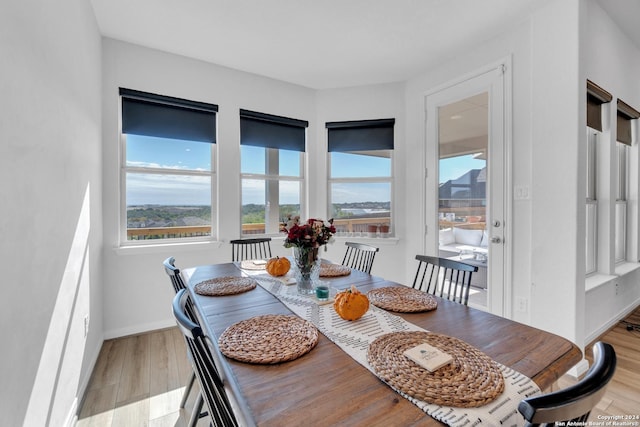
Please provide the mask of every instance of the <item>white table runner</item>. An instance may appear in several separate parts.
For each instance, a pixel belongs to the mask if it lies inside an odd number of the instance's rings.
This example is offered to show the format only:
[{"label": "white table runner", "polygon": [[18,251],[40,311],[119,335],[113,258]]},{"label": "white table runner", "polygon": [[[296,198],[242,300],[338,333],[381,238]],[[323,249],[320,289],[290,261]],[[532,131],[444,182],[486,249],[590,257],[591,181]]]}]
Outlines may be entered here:
[{"label": "white table runner", "polygon": [[[371,305],[368,312],[355,323],[341,319],[334,310],[332,304],[319,305],[314,296],[307,297],[297,294],[296,286],[285,285],[282,281],[264,274],[258,275],[252,274],[262,287],[276,297],[298,316],[311,322],[328,338],[358,362],[377,376],[367,360],[367,352],[370,344],[378,337],[388,333],[406,331],[425,331],[422,329],[398,316]],[[432,417],[453,427],[472,426],[520,426],[524,424],[524,419],[516,409],[522,399],[540,393],[540,388],[529,378],[510,368],[498,363],[505,379],[505,391],[490,404],[477,408],[459,408],[430,404],[416,399],[392,387],[396,391]]]}]

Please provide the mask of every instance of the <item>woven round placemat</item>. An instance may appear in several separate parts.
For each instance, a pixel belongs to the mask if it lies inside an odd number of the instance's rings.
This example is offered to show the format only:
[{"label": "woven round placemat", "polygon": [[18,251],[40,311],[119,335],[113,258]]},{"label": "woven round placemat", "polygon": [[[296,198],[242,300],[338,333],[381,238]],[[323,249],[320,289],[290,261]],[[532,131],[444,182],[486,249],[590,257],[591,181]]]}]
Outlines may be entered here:
[{"label": "woven round placemat", "polygon": [[337,264],[320,264],[320,277],[332,277],[345,276],[351,274],[351,269],[345,266]]},{"label": "woven round placemat", "polygon": [[315,326],[308,321],[295,316],[285,315],[262,315],[241,321],[228,327],[221,335],[218,341],[221,352],[226,356],[239,361],[258,364],[273,364],[293,360],[309,352],[318,342],[318,331]]},{"label": "woven round placemat", "polygon": [[252,270],[266,270],[266,262],[263,260],[244,260],[240,262],[240,267],[241,269]]},{"label": "woven round placemat", "polygon": [[210,279],[196,284],[194,288],[196,293],[208,296],[217,296],[232,295],[242,293],[254,289],[257,284],[254,279],[246,277],[241,277],[229,276]]},{"label": "woven round placemat", "polygon": [[410,313],[411,312],[421,312],[433,310],[437,308],[437,300],[431,295],[413,288],[403,286],[401,287],[387,287],[370,290],[367,295],[371,303],[378,307],[389,311]]},{"label": "woven round placemat", "polygon": [[[482,406],[492,401],[504,391],[504,380],[498,365],[484,353],[456,338],[423,331],[389,333],[377,338],[370,344],[367,357],[369,363],[380,378],[395,388],[415,398],[429,403],[447,406],[468,408]],[[433,372],[423,368],[403,354],[406,350],[425,343],[444,351],[454,359],[451,363]]]}]

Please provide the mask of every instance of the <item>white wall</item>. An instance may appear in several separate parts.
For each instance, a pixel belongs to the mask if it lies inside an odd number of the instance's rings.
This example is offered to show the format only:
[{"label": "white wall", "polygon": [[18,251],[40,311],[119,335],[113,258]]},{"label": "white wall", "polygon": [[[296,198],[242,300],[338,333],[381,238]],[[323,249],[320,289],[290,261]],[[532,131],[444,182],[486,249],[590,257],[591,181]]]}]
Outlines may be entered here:
[{"label": "white wall", "polygon": [[[609,119],[604,123],[615,124],[616,107],[615,102],[618,97],[635,108],[640,110],[640,48],[632,43],[595,1],[591,0],[587,2],[585,36],[583,42],[584,60],[586,71],[586,77],[611,93],[614,98],[609,109]],[[587,290],[585,308],[587,341],[595,339],[618,321],[620,317],[637,306],[640,301],[640,272],[638,263],[628,263],[615,269],[618,277],[612,277],[597,287]],[[634,221],[630,225],[630,233],[635,235],[633,253],[638,254],[638,194],[640,161],[637,141],[631,149],[633,165],[631,175],[635,181],[630,184],[635,190],[635,197],[629,201]],[[604,136],[614,138],[605,130]]]},{"label": "white wall", "polygon": [[[577,159],[579,103],[578,92],[584,88],[579,82],[578,43],[578,2],[574,0],[558,0],[538,10],[527,21],[514,23],[513,29],[494,39],[469,46],[469,50],[423,75],[410,80],[406,86],[407,143],[405,184],[420,186],[414,177],[423,169],[425,148],[424,121],[424,97],[427,92],[507,57],[512,58],[512,133],[508,135],[512,156],[511,187],[520,186],[530,189],[530,199],[514,201],[510,221],[513,233],[511,245],[512,273],[506,286],[512,286],[512,298],[525,297],[529,302],[529,311],[508,313],[512,318],[554,332],[582,345],[576,325],[583,324],[582,310],[577,306],[576,291],[581,281],[578,264],[584,257],[577,248],[578,222],[578,164]],[[417,223],[424,204],[429,208],[437,207],[420,195],[407,198],[404,223]],[[423,237],[415,234],[406,234],[405,248],[408,254],[424,251]]]},{"label": "white wall", "polygon": [[[239,112],[240,108],[309,121],[307,146],[314,147],[316,143],[315,102],[315,91],[302,87],[186,58],[109,39],[103,39],[103,103],[104,225],[105,247],[104,253],[105,283],[104,299],[105,321],[104,330],[107,337],[119,336],[175,324],[170,313],[170,302],[173,293],[161,262],[169,256],[174,256],[179,267],[231,261],[231,251],[228,240],[240,237],[240,179]],[[167,247],[118,249],[119,217],[119,155],[118,116],[118,86],[127,88],[211,103],[219,105],[218,119],[217,167],[219,211],[218,226],[221,243]],[[276,254],[290,253],[276,240],[271,246]],[[316,174],[316,165],[310,164],[310,174]]]},{"label": "white wall", "polygon": [[[168,303],[173,294],[161,264],[166,257],[175,256],[178,267],[230,261],[229,239],[240,237],[240,207],[239,108],[308,120],[310,124],[307,133],[307,184],[309,188],[308,211],[305,215],[327,218],[326,149],[326,121],[395,118],[396,169],[404,170],[404,108],[402,83],[351,88],[343,90],[317,92],[313,90],[194,60],[105,38],[103,42],[104,179],[105,289],[104,293],[105,315],[105,337],[113,337],[173,325]],[[119,249],[118,244],[119,169],[118,114],[118,86],[218,104],[218,184],[219,215],[220,243]],[[373,272],[390,279],[403,280],[405,271],[392,267],[401,263],[404,255],[395,239],[383,244],[380,238],[371,242],[382,247]],[[344,239],[338,239],[323,256],[340,262],[344,252]],[[396,182],[396,206],[400,213],[404,204],[404,181]],[[281,239],[277,238],[271,243],[275,254],[285,255],[291,252],[282,246]],[[401,224],[397,232],[402,233],[404,228]]]},{"label": "white wall", "polygon": [[[424,201],[424,186],[417,178],[425,163],[425,94],[466,76],[474,74],[477,70],[510,57],[512,62],[512,111],[512,133],[506,136],[512,154],[513,164],[511,176],[511,185],[531,188],[531,137],[530,133],[531,101],[531,80],[529,76],[531,64],[530,21],[514,23],[513,29],[494,39],[469,46],[469,50],[456,55],[455,59],[447,62],[425,74],[409,80],[406,86],[407,119],[406,140],[408,145],[405,152],[406,156],[405,182],[412,187],[413,197],[408,197],[404,223],[409,224],[418,224],[421,219],[419,213],[425,209],[438,209],[433,201]],[[522,284],[530,280],[530,223],[531,200],[521,200],[514,204],[511,222],[516,228],[512,243],[514,265],[519,265],[513,272],[514,289],[518,296],[523,293]],[[406,235],[408,254],[421,253],[425,251],[424,238],[414,233]]]},{"label": "white wall", "polygon": [[[102,341],[102,289],[101,285],[102,209],[100,78],[101,71],[100,40],[90,3],[82,0],[67,0],[55,2],[29,0],[17,2],[3,2],[0,18],[0,51],[2,59],[0,70],[0,199],[2,204],[0,257],[4,265],[3,295],[0,299],[0,341],[3,349],[0,353],[0,404],[1,424],[9,426],[60,426],[71,422]],[[84,315],[90,315],[89,337],[84,336]]]},{"label": "white wall", "polygon": [[[587,311],[592,316],[592,306],[585,307],[583,237],[584,233],[583,182],[584,79],[587,74],[596,81],[620,81],[618,68],[588,63],[580,55],[586,17],[592,20],[603,12],[593,12],[577,0],[559,0],[547,3],[497,38],[470,44],[467,50],[423,74],[403,83],[317,91],[112,40],[104,40],[103,120],[105,183],[105,336],[116,336],[172,324],[165,302],[172,296],[159,263],[167,256],[175,255],[180,266],[227,261],[229,248],[224,242],[239,235],[239,190],[238,107],[309,120],[308,215],[326,217],[326,143],[324,122],[387,117],[396,117],[396,149],[394,163],[396,170],[396,240],[383,243],[373,272],[399,282],[409,283],[415,270],[413,255],[424,252],[424,238],[414,232],[411,225],[421,223],[425,203],[422,176],[424,157],[424,95],[432,89],[508,57],[512,60],[511,126],[508,142],[512,158],[509,186],[529,188],[529,199],[513,201],[510,222],[513,232],[511,244],[512,271],[507,283],[511,288],[511,306],[517,297],[528,300],[528,310],[506,313],[513,319],[560,334],[582,346],[598,325],[584,322]],[[220,104],[218,157],[225,160],[218,164],[219,188],[221,243],[185,247],[118,250],[118,179],[117,90],[120,86]],[[638,92],[628,75],[624,98],[633,105]],[[341,238],[325,255],[331,259],[339,259],[344,251]],[[632,55],[625,51],[613,53],[610,64]],[[278,254],[289,253],[275,241],[273,247]],[[637,67],[636,58],[622,61]],[[609,23],[609,33],[618,33],[614,25]],[[598,310],[605,322],[611,317]]]},{"label": "white wall", "polygon": [[535,326],[558,333],[582,347],[584,343],[584,234],[585,224],[584,201],[584,163],[585,148],[582,144],[585,126],[585,82],[580,73],[579,60],[579,2],[575,0],[556,1],[532,17],[532,66],[530,76],[532,83],[531,105],[532,181],[532,223],[530,320]]},{"label": "white wall", "polygon": [[[470,44],[468,51],[405,83],[316,92],[305,88],[107,39],[101,42],[89,3],[78,0],[51,3],[29,0],[4,4],[0,20],[0,51],[4,60],[0,72],[0,169],[2,206],[0,255],[9,273],[0,304],[0,340],[6,344],[0,355],[0,412],[3,425],[63,425],[71,421],[103,339],[172,324],[167,304],[172,294],[160,263],[171,254],[184,266],[230,260],[228,244],[118,250],[118,181],[117,88],[121,86],[219,104],[218,176],[226,177],[218,182],[220,237],[224,242],[239,235],[239,107],[307,120],[310,151],[319,159],[308,164],[310,189],[309,214],[326,216],[324,121],[396,117],[396,241],[383,245],[373,273],[398,281],[410,282],[415,266],[410,258],[423,250],[423,238],[410,230],[421,218],[424,201],[418,190],[424,150],[423,95],[434,87],[510,55],[513,61],[512,185],[530,187],[532,199],[513,202],[512,296],[530,298],[529,312],[514,312],[513,318],[566,336],[580,345],[597,335],[640,299],[637,269],[584,294],[582,239],[585,224],[580,191],[584,177],[581,169],[584,89],[584,77],[591,79],[636,108],[640,107],[640,54],[594,1],[560,0],[551,3],[496,39]],[[584,37],[597,54],[578,58],[578,39]],[[336,260],[343,253],[340,240],[327,253]],[[90,318],[89,336],[84,337],[84,317]],[[276,254],[289,253],[274,241]]]},{"label": "white wall", "polygon": [[310,194],[318,194],[310,201],[315,215],[325,218],[328,214],[327,196],[328,188],[326,177],[328,176],[327,163],[327,135],[325,122],[390,118],[395,118],[393,166],[396,177],[393,190],[394,205],[392,206],[395,238],[389,239],[344,238],[339,236],[333,245],[327,245],[327,251],[323,256],[337,262],[342,260],[345,250],[344,241],[357,241],[380,247],[371,273],[398,282],[406,282],[407,273],[403,267],[405,258],[404,237],[407,231],[403,213],[406,202],[407,187],[404,180],[405,154],[404,83],[361,86],[343,89],[325,90],[317,92],[317,126],[316,143],[312,152],[317,161],[317,174],[313,176],[314,189]]}]

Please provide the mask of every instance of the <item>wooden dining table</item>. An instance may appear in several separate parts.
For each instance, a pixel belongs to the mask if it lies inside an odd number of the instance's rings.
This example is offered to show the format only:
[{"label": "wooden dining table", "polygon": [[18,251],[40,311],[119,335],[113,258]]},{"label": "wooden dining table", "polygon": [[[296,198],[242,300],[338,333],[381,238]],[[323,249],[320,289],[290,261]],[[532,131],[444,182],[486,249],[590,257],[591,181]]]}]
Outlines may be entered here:
[{"label": "wooden dining table", "polygon": [[[392,389],[321,333],[317,345],[308,353],[292,361],[270,365],[250,364],[222,357],[231,387],[235,390],[247,416],[258,426],[439,426],[443,425]],[[495,361],[513,369],[532,379],[543,390],[550,388],[554,382],[582,359],[582,353],[576,345],[564,338],[542,330],[457,303],[437,297],[438,307],[433,311],[414,313],[394,313],[410,322],[428,331],[455,337],[482,351]],[[189,268],[182,271],[205,333],[215,340],[231,325],[255,316],[271,314],[291,314],[290,310],[276,297],[260,286],[250,291],[228,296],[204,296],[193,291],[196,284],[212,278],[246,275],[234,262]],[[326,278],[332,288],[345,289],[354,285],[363,293],[376,288],[403,285],[354,270],[348,276]]]}]

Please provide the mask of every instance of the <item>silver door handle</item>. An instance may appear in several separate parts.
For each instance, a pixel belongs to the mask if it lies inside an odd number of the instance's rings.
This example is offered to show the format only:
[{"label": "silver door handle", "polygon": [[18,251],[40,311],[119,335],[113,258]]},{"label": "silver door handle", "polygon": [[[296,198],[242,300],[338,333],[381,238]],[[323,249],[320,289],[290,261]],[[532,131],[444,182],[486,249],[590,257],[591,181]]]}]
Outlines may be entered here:
[{"label": "silver door handle", "polygon": [[492,243],[501,243],[501,238],[496,236],[497,237],[492,237],[491,240]]}]

